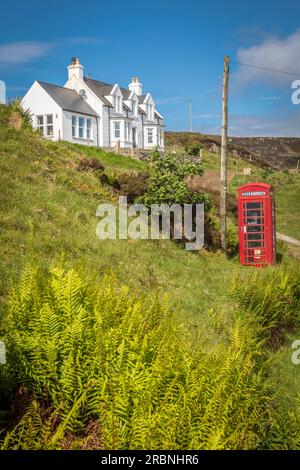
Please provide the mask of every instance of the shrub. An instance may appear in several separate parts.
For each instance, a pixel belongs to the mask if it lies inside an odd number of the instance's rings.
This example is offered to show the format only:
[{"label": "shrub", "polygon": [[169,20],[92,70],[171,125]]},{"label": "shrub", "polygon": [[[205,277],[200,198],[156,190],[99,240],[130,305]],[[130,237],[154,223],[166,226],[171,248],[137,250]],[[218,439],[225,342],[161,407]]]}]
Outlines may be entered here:
[{"label": "shrub", "polygon": [[8,105],[0,104],[0,125],[4,126],[9,125],[16,128],[32,129],[31,115],[30,112],[25,110],[21,107],[20,100],[16,99],[16,100],[10,102]]},{"label": "shrub", "polygon": [[164,203],[171,204],[176,203],[180,204],[191,203],[204,203],[207,209],[210,207],[209,197],[205,193],[194,192],[187,186],[186,178],[196,174],[200,175],[204,172],[201,164],[192,162],[177,155],[171,154],[161,155],[157,152],[152,154],[150,161],[154,170],[154,175],[151,181],[147,192],[141,197],[137,201],[149,207],[153,204],[159,204]]},{"label": "shrub", "polygon": [[124,172],[118,176],[115,186],[119,190],[122,195],[126,195],[128,198],[128,202],[132,203],[138,197],[143,195],[147,190],[149,186],[149,174],[144,172]]}]

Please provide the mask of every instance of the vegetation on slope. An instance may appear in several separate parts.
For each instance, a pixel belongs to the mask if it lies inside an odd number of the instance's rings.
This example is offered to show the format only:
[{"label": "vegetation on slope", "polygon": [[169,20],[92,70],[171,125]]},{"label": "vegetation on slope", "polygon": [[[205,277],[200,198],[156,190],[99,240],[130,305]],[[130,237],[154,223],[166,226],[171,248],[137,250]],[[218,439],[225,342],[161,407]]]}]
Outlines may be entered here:
[{"label": "vegetation on slope", "polygon": [[[50,274],[43,278],[36,268],[27,268],[24,272],[20,285],[10,297],[5,329],[8,352],[7,372],[16,383],[22,384],[27,403],[21,418],[4,437],[2,448],[23,449],[81,448],[138,449],[250,449],[296,445],[297,433],[293,434],[291,443],[277,433],[278,415],[271,409],[276,401],[275,394],[266,378],[266,367],[261,334],[265,334],[266,324],[259,325],[260,317],[237,317],[232,328],[227,331],[227,341],[216,344],[212,351],[190,337],[187,331],[180,331],[164,299],[131,296],[127,287],[117,285],[113,277],[105,277],[100,284],[90,285],[74,270],[52,269]],[[281,306],[288,306],[290,300],[299,304],[300,294],[291,290]],[[285,281],[287,285],[300,280],[299,270],[296,277]],[[272,315],[272,325],[283,321]],[[261,305],[262,297],[259,293],[257,306]],[[282,316],[289,320],[289,315],[283,312]]]},{"label": "vegetation on slope", "polygon": [[[116,193],[110,185],[124,173],[150,171],[147,164],[86,147],[49,142],[25,126],[17,129],[6,124],[0,126],[1,252],[0,274],[2,331],[8,348],[8,365],[1,368],[2,444],[4,448],[134,448],[160,447],[184,448],[293,448],[298,446],[297,433],[299,426],[297,395],[282,396],[291,374],[277,391],[274,385],[287,358],[278,357],[276,374],[269,363],[268,338],[262,335],[261,324],[251,319],[253,304],[247,307],[231,289],[233,280],[238,275],[240,290],[249,285],[252,270],[241,268],[235,258],[229,260],[220,253],[187,253],[172,241],[98,240],[95,233],[97,223],[96,210],[99,201],[116,202]],[[296,272],[283,284],[282,303],[290,331],[297,327],[298,316],[292,314],[289,305],[298,310],[298,293],[293,288],[300,278]],[[268,281],[274,278],[274,285],[283,278],[284,266],[262,271],[257,305],[263,305]],[[97,159],[105,167],[83,169],[82,160]],[[168,306],[162,300],[164,291],[170,295]],[[280,325],[280,345],[286,335]],[[150,383],[153,397],[146,393]],[[273,312],[271,295],[269,312]],[[102,278],[112,271],[116,274]]]}]

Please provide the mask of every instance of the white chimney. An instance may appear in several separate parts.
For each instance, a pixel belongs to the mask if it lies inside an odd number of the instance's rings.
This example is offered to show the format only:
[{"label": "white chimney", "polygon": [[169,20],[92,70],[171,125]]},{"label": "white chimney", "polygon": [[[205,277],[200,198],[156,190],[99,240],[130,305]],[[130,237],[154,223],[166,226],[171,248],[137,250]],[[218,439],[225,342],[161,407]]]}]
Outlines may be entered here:
[{"label": "white chimney", "polygon": [[83,67],[80,63],[78,58],[72,58],[71,63],[68,67],[68,79],[70,79],[74,74],[78,79],[83,80]]},{"label": "white chimney", "polygon": [[139,96],[142,95],[142,83],[140,82],[138,77],[133,77],[131,81],[131,82],[128,87],[130,91],[134,91],[138,97]]}]

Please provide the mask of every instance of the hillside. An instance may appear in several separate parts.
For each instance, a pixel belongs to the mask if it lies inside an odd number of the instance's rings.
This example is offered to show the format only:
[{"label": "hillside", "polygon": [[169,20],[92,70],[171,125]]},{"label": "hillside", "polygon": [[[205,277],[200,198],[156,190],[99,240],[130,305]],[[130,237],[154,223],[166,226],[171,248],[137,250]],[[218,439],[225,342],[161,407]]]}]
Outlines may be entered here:
[{"label": "hillside", "polygon": [[[231,154],[236,158],[241,158],[256,163],[261,167],[277,169],[296,169],[300,158],[300,138],[268,137],[230,137],[228,147]],[[171,147],[178,145],[183,146],[201,144],[205,148],[209,150],[215,150],[220,148],[220,136],[212,135],[206,135],[198,133],[180,132],[166,132],[165,135],[166,146]]]},{"label": "hillside", "polygon": [[[282,250],[283,265],[257,272],[241,267],[236,256],[229,258],[219,252],[190,253],[170,240],[98,240],[95,233],[97,224],[96,209],[100,202],[118,202],[116,188],[124,175],[151,173],[148,164],[96,149],[59,142],[46,141],[36,132],[11,122],[0,126],[0,242],[0,284],[2,333],[8,344],[8,376],[5,368],[0,368],[1,448],[120,448],[197,448],[201,449],[246,448],[290,448],[297,446],[299,381],[290,362],[285,362],[291,348],[286,342],[285,329],[289,330],[292,338],[297,337],[298,267]],[[269,310],[261,311],[261,298],[268,299]],[[274,292],[265,290],[268,285],[277,286]],[[94,311],[100,318],[94,323]],[[208,153],[205,157],[218,158]]]}]

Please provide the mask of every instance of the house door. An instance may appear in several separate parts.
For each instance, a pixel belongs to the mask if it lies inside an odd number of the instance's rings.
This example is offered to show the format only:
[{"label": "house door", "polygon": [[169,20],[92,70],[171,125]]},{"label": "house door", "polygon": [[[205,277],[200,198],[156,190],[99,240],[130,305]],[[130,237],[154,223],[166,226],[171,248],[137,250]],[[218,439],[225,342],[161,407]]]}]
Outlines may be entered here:
[{"label": "house door", "polygon": [[136,127],[133,127],[132,130],[132,136],[133,144],[133,148],[136,148]]}]

